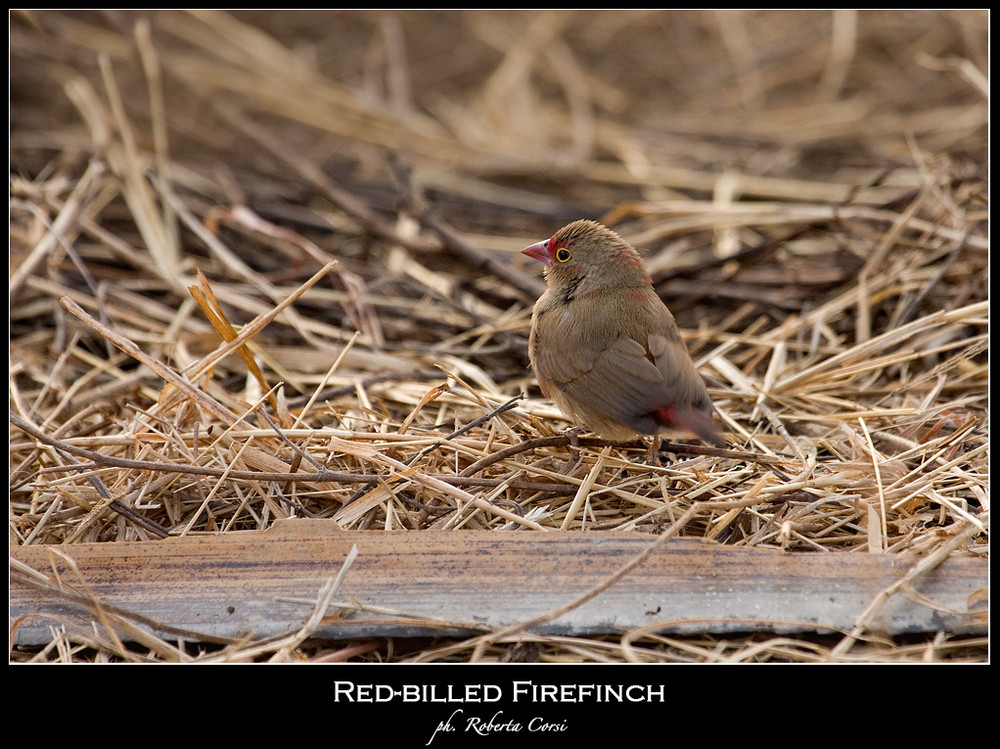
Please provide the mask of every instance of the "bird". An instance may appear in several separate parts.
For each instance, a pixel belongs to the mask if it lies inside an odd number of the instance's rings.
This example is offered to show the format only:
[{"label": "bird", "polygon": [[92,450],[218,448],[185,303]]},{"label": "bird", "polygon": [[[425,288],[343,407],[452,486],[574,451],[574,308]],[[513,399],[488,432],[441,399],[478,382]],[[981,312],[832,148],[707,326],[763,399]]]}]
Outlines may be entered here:
[{"label": "bird", "polygon": [[581,219],[562,227],[547,240],[530,245],[520,252],[543,263],[546,288],[533,306],[529,337],[529,360],[543,395],[552,400],[571,421],[609,440],[622,441],[652,435],[658,448],[660,434],[694,436],[714,446],[726,445],[713,419],[714,409],[707,388],[682,339],[674,317],[656,293],[650,275],[639,253],[616,233],[596,221]]}]

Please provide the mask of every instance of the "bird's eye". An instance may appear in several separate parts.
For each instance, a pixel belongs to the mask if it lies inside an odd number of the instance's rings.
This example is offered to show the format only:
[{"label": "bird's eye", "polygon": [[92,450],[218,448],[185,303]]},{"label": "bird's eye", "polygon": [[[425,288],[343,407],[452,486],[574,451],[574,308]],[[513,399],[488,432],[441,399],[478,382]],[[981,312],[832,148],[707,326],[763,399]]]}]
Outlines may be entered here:
[{"label": "bird's eye", "polygon": [[567,262],[572,257],[572,253],[566,248],[559,248],[554,255],[559,262],[563,263]]}]

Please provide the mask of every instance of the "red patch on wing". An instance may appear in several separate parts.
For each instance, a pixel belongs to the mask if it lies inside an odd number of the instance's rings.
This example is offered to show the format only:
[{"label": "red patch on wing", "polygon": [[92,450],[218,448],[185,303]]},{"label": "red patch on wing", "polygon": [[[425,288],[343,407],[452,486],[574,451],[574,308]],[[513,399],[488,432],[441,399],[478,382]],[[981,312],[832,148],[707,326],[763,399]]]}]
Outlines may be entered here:
[{"label": "red patch on wing", "polygon": [[651,412],[650,415],[658,424],[668,427],[677,427],[677,410],[674,404],[669,405]]},{"label": "red patch on wing", "polygon": [[707,443],[725,447],[725,442],[719,433],[711,416],[705,412],[687,405],[683,405],[678,408],[677,404],[671,404],[649,412],[649,416],[658,424],[669,429],[682,430],[694,434]]}]

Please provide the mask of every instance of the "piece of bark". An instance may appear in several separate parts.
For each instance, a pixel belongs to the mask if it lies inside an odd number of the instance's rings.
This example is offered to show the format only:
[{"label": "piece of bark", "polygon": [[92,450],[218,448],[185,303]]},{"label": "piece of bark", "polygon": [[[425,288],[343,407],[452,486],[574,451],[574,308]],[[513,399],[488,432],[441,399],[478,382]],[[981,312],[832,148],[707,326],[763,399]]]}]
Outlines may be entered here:
[{"label": "piece of bark", "polygon": [[[314,636],[335,639],[378,636],[435,636],[480,633],[526,621],[569,602],[601,584],[656,540],[651,536],[605,532],[343,531],[324,519],[283,521],[268,531],[104,544],[14,547],[11,551],[10,617],[13,643],[33,646],[51,641],[50,624],[65,623],[90,628],[97,619],[92,602],[161,636],[218,642],[274,636],[298,631],[312,613],[321,585],[336,576],[355,544],[359,551]],[[531,631],[574,635],[618,632],[660,624],[662,632],[687,633],[848,631],[876,598],[910,571],[919,560],[904,563],[891,556],[856,553],[794,553],[720,546],[681,538],[669,542],[595,598]],[[892,635],[917,632],[985,633],[988,627],[986,559],[955,555],[888,598],[869,621],[869,628]]]}]

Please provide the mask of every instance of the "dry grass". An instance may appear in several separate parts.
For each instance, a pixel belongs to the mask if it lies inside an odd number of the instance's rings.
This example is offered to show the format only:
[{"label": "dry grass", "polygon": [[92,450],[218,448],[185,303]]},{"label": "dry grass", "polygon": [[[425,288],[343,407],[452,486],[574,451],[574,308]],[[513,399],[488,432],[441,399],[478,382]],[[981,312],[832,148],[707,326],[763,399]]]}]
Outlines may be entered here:
[{"label": "dry grass", "polygon": [[[329,517],[351,529],[627,530],[655,535],[704,499],[745,503],[741,509],[695,513],[681,533],[724,543],[816,553],[868,552],[921,557],[952,543],[956,555],[988,551],[988,230],[986,13],[978,11],[784,12],[43,12],[12,13],[10,543],[75,544],[261,529],[289,516]],[[647,253],[659,290],[678,318],[730,434],[729,452],[676,446],[661,466],[650,466],[642,446],[568,445],[561,416],[538,393],[526,365],[526,327],[541,278],[517,251],[580,216],[603,219]],[[281,656],[297,660],[628,662],[983,660],[987,641],[947,634],[889,641],[863,630],[844,637],[665,637],[650,630],[613,638],[524,637],[475,652],[472,642],[299,643]],[[44,649],[11,651],[12,661],[155,660],[146,648],[83,642],[62,632]],[[213,656],[193,645],[191,659]]]}]

